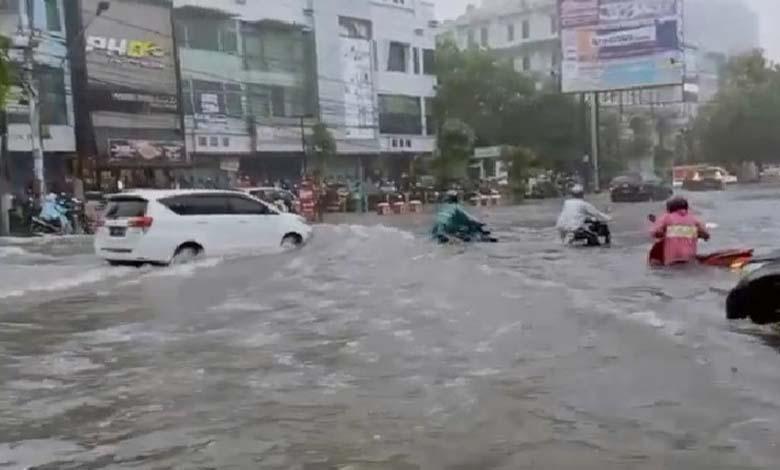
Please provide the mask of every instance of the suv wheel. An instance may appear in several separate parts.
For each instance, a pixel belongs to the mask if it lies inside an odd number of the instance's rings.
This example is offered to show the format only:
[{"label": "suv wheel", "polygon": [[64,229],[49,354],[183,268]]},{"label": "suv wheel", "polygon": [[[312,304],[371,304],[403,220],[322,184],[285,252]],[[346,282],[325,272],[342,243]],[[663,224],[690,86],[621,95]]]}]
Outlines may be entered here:
[{"label": "suv wheel", "polygon": [[281,242],[282,248],[287,249],[292,249],[300,247],[302,245],[303,241],[301,236],[297,234],[292,233],[284,236]]},{"label": "suv wheel", "polygon": [[175,253],[171,262],[172,265],[180,265],[189,263],[197,259],[203,252],[202,248],[196,245],[192,244],[188,244],[182,246],[177,249]]}]

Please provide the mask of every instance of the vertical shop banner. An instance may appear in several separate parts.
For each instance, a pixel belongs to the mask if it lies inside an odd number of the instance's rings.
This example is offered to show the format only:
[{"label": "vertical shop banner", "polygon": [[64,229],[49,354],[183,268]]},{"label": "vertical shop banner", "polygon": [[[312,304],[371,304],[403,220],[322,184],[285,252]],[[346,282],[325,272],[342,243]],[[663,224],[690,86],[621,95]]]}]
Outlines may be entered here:
[{"label": "vertical shop banner", "polygon": [[684,76],[684,56],[682,36],[682,0],[559,0],[562,58],[562,92],[603,91],[682,84]]}]

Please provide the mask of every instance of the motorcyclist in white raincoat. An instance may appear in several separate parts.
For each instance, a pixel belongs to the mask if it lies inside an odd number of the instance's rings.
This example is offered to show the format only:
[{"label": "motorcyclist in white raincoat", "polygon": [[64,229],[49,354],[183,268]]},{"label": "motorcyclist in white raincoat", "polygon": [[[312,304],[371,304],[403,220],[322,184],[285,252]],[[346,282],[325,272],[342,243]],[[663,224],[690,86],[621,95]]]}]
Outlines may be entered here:
[{"label": "motorcyclist in white raincoat", "polygon": [[590,203],[584,200],[584,188],[580,185],[575,185],[571,190],[571,197],[564,202],[563,208],[556,225],[562,240],[566,240],[570,236],[581,230],[588,230],[586,222],[594,220],[605,224],[611,220],[610,216],[600,211]]}]

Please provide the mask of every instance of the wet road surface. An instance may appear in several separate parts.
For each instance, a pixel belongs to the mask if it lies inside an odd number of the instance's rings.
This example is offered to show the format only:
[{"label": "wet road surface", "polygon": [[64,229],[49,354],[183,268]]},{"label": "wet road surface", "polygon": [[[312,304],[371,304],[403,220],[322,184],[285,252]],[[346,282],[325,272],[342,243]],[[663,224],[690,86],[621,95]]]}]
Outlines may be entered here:
[{"label": "wet road surface", "polygon": [[[449,469],[776,469],[780,460],[780,376],[774,331],[725,321],[724,294],[736,281],[733,273],[702,269],[655,272],[646,268],[646,214],[661,207],[651,204],[614,206],[615,247],[584,251],[559,246],[552,228],[560,202],[543,203],[482,211],[503,243],[468,247],[435,247],[425,238],[430,216],[392,218],[350,217],[317,227],[312,243],[299,251],[204,260],[174,268],[115,269],[93,258],[89,238],[0,241],[0,468],[73,469],[293,469],[310,470]],[[779,189],[755,188],[691,196],[704,218],[720,225],[706,250],[751,245],[764,252],[777,248]]]}]

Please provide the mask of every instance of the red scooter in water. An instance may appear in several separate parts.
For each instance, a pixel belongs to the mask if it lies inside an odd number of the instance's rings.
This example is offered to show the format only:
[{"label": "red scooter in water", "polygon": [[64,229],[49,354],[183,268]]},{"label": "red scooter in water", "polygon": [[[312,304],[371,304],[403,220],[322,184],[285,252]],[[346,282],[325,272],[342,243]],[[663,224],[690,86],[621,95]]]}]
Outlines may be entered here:
[{"label": "red scooter in water", "polygon": [[[750,262],[753,258],[754,254],[754,249],[728,249],[704,255],[698,255],[697,259],[700,264],[708,266],[732,269],[731,268],[739,269]],[[654,243],[649,253],[648,260],[650,266],[657,267],[664,265],[663,258],[664,240],[660,239]],[[648,216],[648,220],[652,223],[656,222],[656,216],[652,214]]]}]

